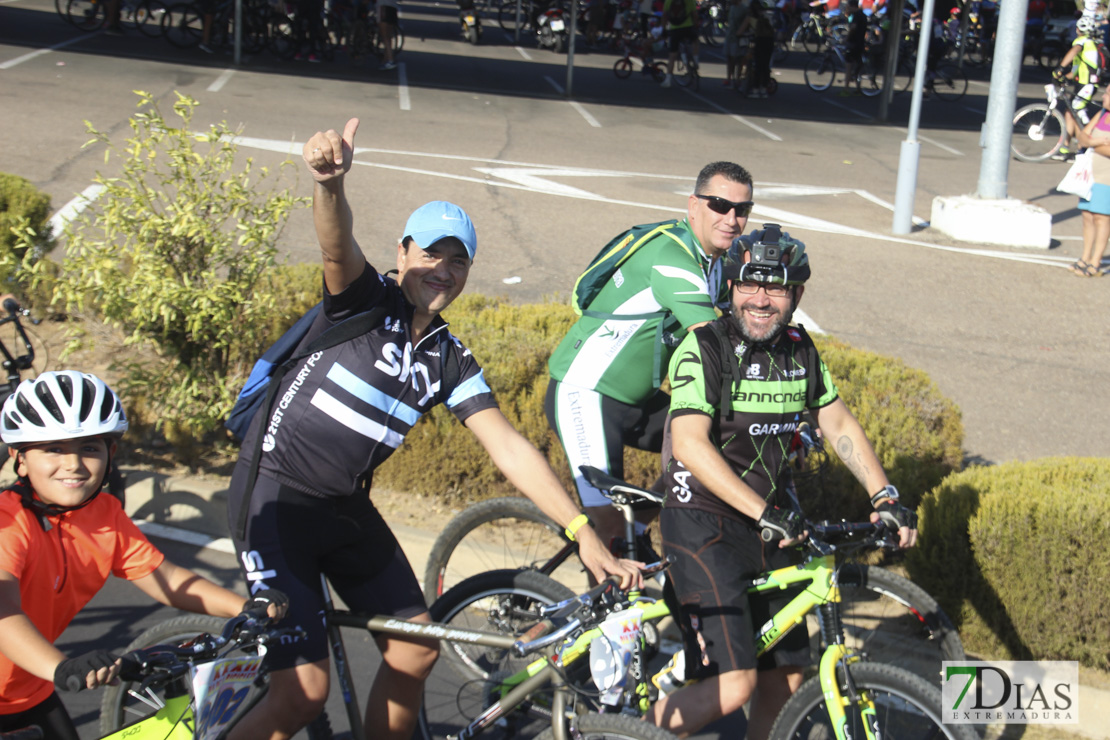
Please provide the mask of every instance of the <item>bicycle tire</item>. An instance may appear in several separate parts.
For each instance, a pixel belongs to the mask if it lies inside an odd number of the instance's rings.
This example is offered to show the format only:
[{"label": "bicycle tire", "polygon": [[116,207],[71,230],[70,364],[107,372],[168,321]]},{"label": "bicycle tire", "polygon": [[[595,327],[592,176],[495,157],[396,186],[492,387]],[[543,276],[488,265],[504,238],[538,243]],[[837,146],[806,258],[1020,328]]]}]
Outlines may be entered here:
[{"label": "bicycle tire", "polygon": [[[124,648],[126,652],[155,645],[180,643],[205,632],[219,634],[226,620],[206,615],[191,614],[172,618],[153,626],[142,633]],[[104,686],[99,719],[100,734],[107,734],[117,731],[130,723],[129,714],[139,719],[154,713],[152,708],[130,696],[127,691],[133,686],[133,682],[121,681],[117,686]]]},{"label": "bicycle tire", "polygon": [[857,88],[862,95],[866,97],[875,97],[882,93],[884,84],[884,76],[881,70],[873,68],[866,68],[857,75],[856,80]]},{"label": "bicycle tire", "polygon": [[[559,526],[539,510],[538,506],[528,499],[520,497],[504,497],[487,500],[466,508],[450,521],[434,542],[429,554],[424,577],[424,592],[430,604],[464,580],[479,573],[495,570],[538,569],[549,561],[566,546],[567,542]],[[576,554],[548,575],[572,589],[585,590],[586,580]]]},{"label": "bicycle tire", "polygon": [[802,41],[802,45],[805,51],[812,55],[818,54],[821,50],[824,40],[824,34],[818,31],[815,25],[810,22],[803,26]]},{"label": "bicycle tire", "polygon": [[[456,733],[495,699],[498,678],[514,675],[538,656],[519,658],[511,655],[510,651],[443,640],[440,658],[429,679],[425,681],[419,728],[425,738],[440,737]],[[570,589],[539,573],[526,570],[500,570],[477,575],[453,587],[429,608],[432,621],[442,624],[507,634],[518,634],[539,621],[537,605],[555,603],[574,596]],[[532,737],[542,729],[541,721],[550,724],[550,719],[530,717],[527,711],[511,712],[500,721],[520,737]]]},{"label": "bicycle tire", "polygon": [[[396,59],[403,49],[404,45],[404,34],[400,22],[394,25],[393,50],[393,58]],[[377,57],[383,57],[385,44],[382,37],[380,33],[374,35],[374,52]]]},{"label": "bicycle tire", "polygon": [[613,70],[615,75],[618,79],[627,79],[631,74],[633,65],[630,59],[626,58],[622,58],[617,60],[614,64]]},{"label": "bicycle tire", "polygon": [[[517,27],[516,14],[517,3],[516,0],[507,0],[501,4],[498,12],[498,23],[503,30],[509,33],[514,33]],[[520,16],[520,31],[523,33],[530,33],[533,29],[530,18],[531,10],[529,2],[522,2]]]},{"label": "bicycle tire", "polygon": [[164,38],[173,46],[184,49],[193,48],[199,45],[203,36],[203,14],[198,6],[186,3],[179,3],[169,7],[163,17],[161,26]]},{"label": "bicycle tire", "polygon": [[675,62],[673,76],[675,83],[681,87],[698,90],[700,84],[696,68],[688,64],[680,57]]},{"label": "bicycle tire", "polygon": [[813,91],[820,92],[828,90],[832,85],[837,73],[837,66],[831,61],[830,55],[826,54],[809,60],[804,69],[804,79],[807,86]]},{"label": "bicycle tire", "polygon": [[70,24],[83,31],[93,31],[103,24],[104,4],[95,0],[68,0],[66,4],[65,17]]},{"label": "bicycle tire", "polygon": [[649,72],[651,76],[656,83],[661,83],[666,76],[666,64],[662,62],[656,62],[650,65],[650,70]]},{"label": "bicycle tire", "polygon": [[143,0],[133,9],[132,24],[142,35],[153,38],[159,37],[162,33],[161,20],[166,12],[166,4],[161,0]]},{"label": "bicycle tire", "polygon": [[1014,115],[1011,143],[1011,151],[1017,159],[1027,162],[1038,162],[1046,160],[1059,151],[1066,141],[1067,131],[1063,116],[1057,109],[1050,109],[1046,103],[1028,105],[1018,110]]},{"label": "bicycle tire", "polygon": [[280,59],[291,60],[299,48],[299,30],[297,26],[298,20],[284,13],[276,12],[271,16],[268,40],[268,47],[271,53]]},{"label": "bicycle tire", "polygon": [[[904,740],[943,738],[947,740],[976,740],[978,736],[970,725],[944,724],[940,690],[917,676],[894,666],[864,662],[852,664],[846,668],[856,689],[866,694],[875,704],[875,716],[884,737],[894,737]],[[769,740],[814,740],[837,737],[830,724],[819,675],[806,681],[783,707],[771,729]],[[845,692],[846,736],[864,737],[863,721],[857,708]],[[843,670],[838,669],[841,690],[846,691]]]},{"label": "bicycle tire", "polygon": [[939,99],[949,102],[955,101],[962,97],[966,92],[968,85],[967,77],[958,66],[949,64],[942,64],[937,67],[936,74],[931,83],[930,87]]},{"label": "bicycle tire", "polygon": [[[588,713],[577,716],[574,721],[575,731],[568,735],[578,740],[674,740],[675,736],[666,730],[628,715],[620,714],[600,714]],[[537,740],[554,740],[554,729],[549,727],[538,736]]]},{"label": "bicycle tire", "polygon": [[942,661],[962,661],[967,659],[958,631],[933,597],[907,578],[881,567],[861,564],[846,564],[839,571],[842,618],[846,642],[849,648],[863,652],[869,662],[893,665],[925,678],[940,686]]}]

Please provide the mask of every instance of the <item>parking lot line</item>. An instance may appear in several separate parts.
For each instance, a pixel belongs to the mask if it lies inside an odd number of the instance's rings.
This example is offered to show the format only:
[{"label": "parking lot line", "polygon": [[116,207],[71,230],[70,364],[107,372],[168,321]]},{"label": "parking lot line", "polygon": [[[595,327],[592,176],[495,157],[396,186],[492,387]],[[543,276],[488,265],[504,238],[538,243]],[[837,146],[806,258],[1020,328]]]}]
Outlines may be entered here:
[{"label": "parking lot line", "polygon": [[91,38],[103,32],[97,31],[92,33],[82,35],[60,43],[48,48],[34,51],[0,64],[0,70],[6,70],[37,57],[66,47],[70,45]]}]

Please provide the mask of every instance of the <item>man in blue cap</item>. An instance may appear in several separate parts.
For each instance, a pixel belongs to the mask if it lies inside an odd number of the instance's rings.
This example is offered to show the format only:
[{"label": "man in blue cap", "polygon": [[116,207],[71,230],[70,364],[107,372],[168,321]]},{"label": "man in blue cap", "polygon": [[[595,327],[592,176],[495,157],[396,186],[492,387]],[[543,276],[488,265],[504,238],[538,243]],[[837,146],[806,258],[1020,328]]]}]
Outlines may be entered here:
[{"label": "man in blue cap", "polygon": [[[369,264],[353,236],[352,215],[343,187],[351,164],[358,119],[350,119],[341,135],[333,130],[315,133],[304,147],[304,159],[314,180],[313,216],[324,265],[323,309],[303,341],[304,347],[330,327],[360,313],[384,309],[382,322],[370,331],[309,356],[283,376],[272,408],[256,415],[241,449],[254,450],[258,434],[264,434],[254,486],[249,485],[254,456],[242,454],[230,484],[229,520],[235,524],[244,510],[247,529],[233,533],[243,572],[253,592],[265,588],[281,588],[291,599],[285,623],[305,629],[307,637],[271,648],[266,657],[271,671],[268,694],[233,731],[231,738],[288,738],[318,715],[328,695],[329,665],[326,634],[318,615],[322,607],[321,572],[352,611],[430,621],[419,584],[396,540],[368,497],[373,470],[390,456],[422,415],[441,402],[479,439],[505,477],[579,542],[581,558],[597,579],[617,574],[625,587],[641,583],[636,563],[613,558],[559,482],[543,456],[511,426],[498,407],[478,363],[439,315],[463,291],[477,247],[476,232],[468,215],[456,205],[441,201],[428,202],[410,215],[396,253],[396,278],[382,275]],[[422,698],[423,683],[438,656],[438,643],[405,641],[383,634],[375,637],[384,659],[367,701],[365,724],[379,738],[410,739]]]}]

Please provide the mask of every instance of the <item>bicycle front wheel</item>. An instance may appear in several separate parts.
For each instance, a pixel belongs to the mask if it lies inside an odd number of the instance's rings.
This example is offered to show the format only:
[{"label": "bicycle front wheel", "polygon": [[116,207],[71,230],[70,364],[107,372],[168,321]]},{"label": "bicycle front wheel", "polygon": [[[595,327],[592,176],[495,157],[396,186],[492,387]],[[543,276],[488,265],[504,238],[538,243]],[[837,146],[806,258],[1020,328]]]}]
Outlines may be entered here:
[{"label": "bicycle front wheel", "polygon": [[868,97],[873,97],[878,95],[882,92],[884,83],[884,75],[880,65],[876,63],[877,60],[866,59],[863,63],[857,78],[857,86],[861,94]]},{"label": "bicycle front wheel", "polygon": [[842,620],[846,643],[849,648],[864,653],[869,662],[893,665],[925,678],[935,685],[940,686],[942,662],[967,660],[959,634],[949,618],[930,595],[911,581],[882,567],[847,563],[839,572]]},{"label": "bicycle front wheel", "polygon": [[467,508],[451,520],[435,541],[429,554],[424,580],[424,590],[429,602],[433,602],[453,587],[472,576],[489,571],[527,569],[543,572],[576,592],[587,590],[588,584],[574,546],[565,539],[561,528],[528,499],[516,497],[505,497],[488,500]]},{"label": "bicycle front wheel", "polygon": [[[902,740],[976,740],[977,735],[970,725],[944,724],[940,690],[922,679],[897,667],[870,663],[856,663],[838,669],[838,680],[845,704],[845,718],[844,737],[865,737],[864,722],[871,722],[881,730],[882,736]],[[819,675],[805,682],[783,707],[770,732],[770,740],[833,740],[838,736],[831,724]],[[852,689],[848,688],[844,670],[850,675]],[[875,716],[867,718],[869,705],[873,706]]]},{"label": "bicycle front wheel", "polygon": [[[618,714],[596,714],[588,713],[576,717],[574,721],[574,731],[569,735],[577,740],[674,740],[674,735],[665,730],[628,715]],[[538,736],[537,740],[553,740],[555,736],[553,728],[548,728]]]},{"label": "bicycle front wheel", "polygon": [[633,65],[630,59],[626,57],[627,58],[618,59],[615,63],[613,69],[615,76],[619,79],[627,79],[631,74]]},{"label": "bicycle front wheel", "polygon": [[938,65],[935,78],[931,81],[931,89],[939,99],[951,102],[959,99],[965,94],[968,86],[968,81],[966,76],[958,66],[949,64]]},{"label": "bicycle front wheel", "polygon": [[680,86],[698,90],[700,86],[697,70],[695,66],[686,62],[680,57],[675,61],[673,76],[675,82]]},{"label": "bicycle front wheel", "polygon": [[[129,692],[138,688],[138,683],[121,681],[117,686],[104,686],[100,714],[100,734],[109,734],[155,713],[162,701],[162,696],[141,695],[138,699]],[[192,614],[173,618],[149,628],[127,646],[124,652],[164,644],[180,644],[203,633],[220,634],[226,620],[216,617]]]},{"label": "bicycle front wheel", "polygon": [[812,90],[820,92],[826,91],[832,86],[836,73],[836,66],[828,55],[812,58],[804,67],[804,78],[807,86]]},{"label": "bicycle front wheel", "polygon": [[[395,60],[402,50],[404,45],[404,38],[403,29],[399,23],[394,26],[392,43],[393,57]],[[380,58],[383,57],[385,48],[385,41],[379,32],[374,38],[374,54]]]},{"label": "bicycle front wheel", "polygon": [[1033,104],[1019,109],[1013,118],[1013,130],[1011,142],[1011,149],[1015,157],[1021,161],[1032,162],[1044,161],[1060,150],[1066,141],[1067,133],[1064,117],[1059,111],[1049,108],[1047,104]]}]

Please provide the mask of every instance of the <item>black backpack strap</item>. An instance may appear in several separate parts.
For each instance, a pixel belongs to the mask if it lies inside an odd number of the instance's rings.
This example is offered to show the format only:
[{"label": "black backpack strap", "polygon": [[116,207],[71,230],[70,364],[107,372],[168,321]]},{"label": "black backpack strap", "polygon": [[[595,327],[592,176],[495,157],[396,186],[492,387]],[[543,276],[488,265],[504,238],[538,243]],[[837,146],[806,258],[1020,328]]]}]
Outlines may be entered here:
[{"label": "black backpack strap", "polygon": [[736,355],[725,325],[722,321],[713,321],[708,325],[717,341],[721,355],[721,387],[719,403],[719,410],[725,419],[731,419],[732,415],[731,395],[734,385],[739,385],[741,380],[740,359]]},{"label": "black backpack strap", "polygon": [[[265,399],[258,412],[263,418],[261,424],[265,424],[270,415],[271,408],[281,380],[289,370],[305,358],[322,350],[342,344],[368,332],[380,324],[386,313],[385,306],[378,306],[366,312],[355,315],[332,327],[310,342],[304,350],[296,354],[276,369],[270,380]],[[250,458],[250,469],[245,490],[236,519],[234,535],[237,540],[244,540],[250,500],[258,475],[264,434],[260,429],[256,435]]]},{"label": "black backpack strap", "polygon": [[798,331],[802,337],[805,344],[805,360],[807,368],[806,408],[810,409],[816,399],[817,389],[816,376],[808,374],[810,370],[817,371],[820,366],[819,356],[815,345],[802,324],[798,323],[793,325]]}]

